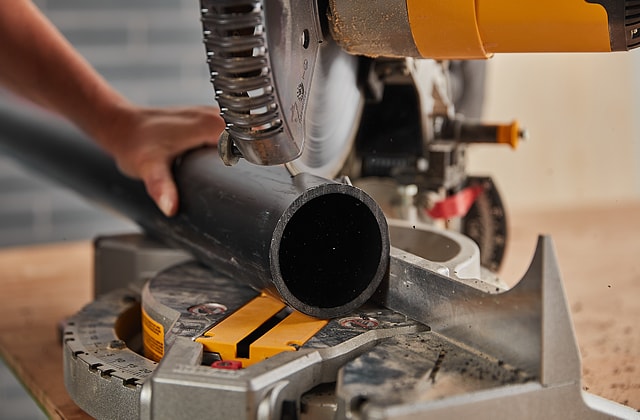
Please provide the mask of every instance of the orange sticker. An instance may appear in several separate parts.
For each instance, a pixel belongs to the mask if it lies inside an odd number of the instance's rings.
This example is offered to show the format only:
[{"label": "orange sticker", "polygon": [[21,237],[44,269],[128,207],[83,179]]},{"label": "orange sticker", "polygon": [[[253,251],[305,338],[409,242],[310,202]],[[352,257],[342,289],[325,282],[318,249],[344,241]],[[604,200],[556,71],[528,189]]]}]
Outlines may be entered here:
[{"label": "orange sticker", "polygon": [[154,320],[142,309],[142,318],[143,348],[145,357],[157,362],[160,361],[164,354],[164,329],[162,325]]}]

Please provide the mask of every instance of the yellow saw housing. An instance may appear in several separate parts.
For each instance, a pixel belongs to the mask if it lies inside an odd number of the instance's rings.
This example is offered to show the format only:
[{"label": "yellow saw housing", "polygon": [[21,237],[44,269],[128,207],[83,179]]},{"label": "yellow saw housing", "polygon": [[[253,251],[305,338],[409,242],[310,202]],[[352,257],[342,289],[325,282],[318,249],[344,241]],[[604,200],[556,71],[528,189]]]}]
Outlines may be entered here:
[{"label": "yellow saw housing", "polygon": [[493,53],[512,52],[532,52],[611,51],[607,12],[601,5],[587,3],[583,0],[415,0],[407,0],[409,21],[416,46],[423,57],[452,58],[485,58]]},{"label": "yellow saw housing", "polygon": [[[581,0],[331,0],[329,17],[334,36],[346,50],[352,53],[373,56],[409,56],[440,59],[480,59],[489,57],[495,53],[520,52],[604,52],[629,50],[640,45],[640,5],[631,0],[600,0],[592,2]],[[369,13],[359,13],[365,7]]]}]

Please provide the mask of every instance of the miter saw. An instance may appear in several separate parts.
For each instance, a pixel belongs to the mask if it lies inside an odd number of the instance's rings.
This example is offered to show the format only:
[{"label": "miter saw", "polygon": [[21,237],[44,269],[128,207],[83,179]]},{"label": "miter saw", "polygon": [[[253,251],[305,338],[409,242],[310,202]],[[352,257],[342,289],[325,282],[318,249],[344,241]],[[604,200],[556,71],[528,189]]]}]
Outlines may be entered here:
[{"label": "miter saw", "polygon": [[[640,45],[638,1],[449,1],[401,0],[373,1],[201,0],[201,10],[207,56],[218,101],[227,125],[217,150],[225,167],[207,150],[196,151],[177,162],[175,176],[181,192],[181,214],[171,221],[163,217],[135,184],[119,175],[113,164],[89,148],[41,144],[43,158],[35,158],[32,144],[13,146],[22,159],[35,165],[67,159],[66,153],[84,153],[71,171],[65,164],[44,168],[88,195],[103,198],[140,223],[151,234],[174,247],[140,235],[98,238],[95,243],[96,300],[66,322],[63,337],[66,388],[80,407],[97,418],[119,418],[402,419],[415,418],[635,418],[636,411],[582,392],[580,360],[550,238],[540,238],[531,266],[520,283],[508,290],[494,274],[502,261],[507,227],[501,200],[491,179],[466,175],[465,150],[469,143],[502,143],[514,146],[526,135],[517,123],[480,124],[484,68],[483,59],[500,52],[627,50]],[[30,131],[32,138],[50,134],[17,117],[11,120],[16,132]]]}]

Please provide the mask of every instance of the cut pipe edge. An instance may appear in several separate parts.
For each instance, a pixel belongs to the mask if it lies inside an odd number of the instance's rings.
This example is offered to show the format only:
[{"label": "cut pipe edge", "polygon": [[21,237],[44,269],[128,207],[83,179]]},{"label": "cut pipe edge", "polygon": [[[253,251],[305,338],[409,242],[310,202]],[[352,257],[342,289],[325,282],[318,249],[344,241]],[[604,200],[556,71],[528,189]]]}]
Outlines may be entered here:
[{"label": "cut pipe edge", "polygon": [[308,315],[320,318],[332,318],[342,316],[352,312],[365,303],[377,290],[388,269],[390,248],[389,231],[383,212],[375,201],[363,191],[353,186],[335,183],[328,183],[308,190],[295,200],[285,212],[278,223],[273,236],[270,259],[273,282],[281,298],[292,307]]}]

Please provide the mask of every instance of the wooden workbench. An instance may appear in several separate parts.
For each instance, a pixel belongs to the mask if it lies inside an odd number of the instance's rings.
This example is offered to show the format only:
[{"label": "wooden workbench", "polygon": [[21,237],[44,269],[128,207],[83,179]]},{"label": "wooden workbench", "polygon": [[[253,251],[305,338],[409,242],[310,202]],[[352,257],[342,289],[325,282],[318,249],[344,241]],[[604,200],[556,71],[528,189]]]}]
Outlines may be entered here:
[{"label": "wooden workbench", "polygon": [[[548,233],[553,235],[583,360],[584,388],[594,393],[638,409],[640,405],[640,262],[640,203],[599,208],[532,213],[520,212],[511,215],[511,241],[502,275],[508,283],[515,283],[525,270],[532,255],[538,233]],[[81,242],[0,250],[0,354],[48,414],[54,418],[79,419],[87,417],[70,399],[63,385],[61,348],[57,340],[57,325],[59,321],[74,313],[92,299],[92,250],[90,242]]]}]

